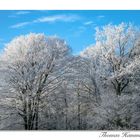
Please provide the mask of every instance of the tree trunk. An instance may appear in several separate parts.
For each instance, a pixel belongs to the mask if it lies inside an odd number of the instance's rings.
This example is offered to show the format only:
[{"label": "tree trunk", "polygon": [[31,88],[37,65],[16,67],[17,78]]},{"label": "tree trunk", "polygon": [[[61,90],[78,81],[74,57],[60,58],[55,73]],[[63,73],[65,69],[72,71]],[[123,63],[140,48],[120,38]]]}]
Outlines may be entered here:
[{"label": "tree trunk", "polygon": [[121,83],[118,83],[117,86],[116,90],[116,94],[120,96],[121,94]]},{"label": "tree trunk", "polygon": [[[78,110],[78,130],[82,129],[81,128],[81,117],[80,112],[81,114],[80,101],[80,95],[79,90],[78,88],[77,94],[78,106],[77,105],[78,109],[77,112]],[[78,87],[79,89],[79,86]]]},{"label": "tree trunk", "polygon": [[36,115],[35,120],[35,130],[38,130],[38,104],[36,110],[36,114],[35,117]]}]

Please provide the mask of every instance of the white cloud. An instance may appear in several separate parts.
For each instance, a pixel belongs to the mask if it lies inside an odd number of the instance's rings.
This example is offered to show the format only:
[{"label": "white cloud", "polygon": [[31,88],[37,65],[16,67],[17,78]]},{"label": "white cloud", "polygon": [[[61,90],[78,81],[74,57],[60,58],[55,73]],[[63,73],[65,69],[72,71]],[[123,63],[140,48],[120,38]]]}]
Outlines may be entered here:
[{"label": "white cloud", "polygon": [[33,21],[33,22],[37,23],[42,22],[55,22],[59,21],[68,22],[72,22],[78,20],[80,17],[76,15],[53,15],[55,16],[50,16],[39,18]]},{"label": "white cloud", "polygon": [[30,22],[20,22],[22,23],[18,23],[14,25],[10,26],[10,28],[19,28],[24,26],[30,24]]},{"label": "white cloud", "polygon": [[83,25],[89,25],[93,24],[93,21],[88,21],[83,23],[85,24]]},{"label": "white cloud", "polygon": [[18,28],[31,24],[37,23],[48,22],[48,23],[53,22],[60,22],[58,21],[67,22],[73,22],[79,19],[80,19],[80,17],[76,15],[56,15],[52,16],[48,16],[39,18],[34,20],[30,22],[24,22],[18,23],[14,25],[10,26],[10,28]]},{"label": "white cloud", "polygon": [[101,15],[96,18],[100,19],[106,17],[103,15]]},{"label": "white cloud", "polygon": [[27,11],[19,11],[14,14],[18,15],[22,15],[29,14],[31,12]]},{"label": "white cloud", "polygon": [[14,13],[14,14],[7,16],[13,18],[17,17],[21,15],[29,14],[31,12],[27,11],[18,11]]}]

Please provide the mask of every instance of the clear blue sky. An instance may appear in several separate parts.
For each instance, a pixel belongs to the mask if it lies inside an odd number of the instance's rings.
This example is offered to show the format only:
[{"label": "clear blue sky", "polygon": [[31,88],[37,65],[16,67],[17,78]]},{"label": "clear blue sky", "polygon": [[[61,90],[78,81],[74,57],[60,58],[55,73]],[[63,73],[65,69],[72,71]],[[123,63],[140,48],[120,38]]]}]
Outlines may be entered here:
[{"label": "clear blue sky", "polygon": [[73,54],[77,54],[82,50],[91,44],[94,43],[94,39],[95,27],[100,26],[102,26],[110,23],[114,24],[118,24],[122,22],[130,22],[138,26],[140,25],[140,11],[112,11],[96,10],[98,11],[92,10],[82,10],[66,11],[68,10],[57,11],[53,10],[49,11],[48,10],[44,11],[40,10],[41,11],[15,11],[11,10],[7,11],[2,11],[1,9],[0,14],[0,50],[4,49],[4,44],[9,42],[10,41],[15,37],[22,34],[27,34],[31,32],[38,33],[44,33],[47,35],[56,35],[66,40],[70,47],[72,48]]}]

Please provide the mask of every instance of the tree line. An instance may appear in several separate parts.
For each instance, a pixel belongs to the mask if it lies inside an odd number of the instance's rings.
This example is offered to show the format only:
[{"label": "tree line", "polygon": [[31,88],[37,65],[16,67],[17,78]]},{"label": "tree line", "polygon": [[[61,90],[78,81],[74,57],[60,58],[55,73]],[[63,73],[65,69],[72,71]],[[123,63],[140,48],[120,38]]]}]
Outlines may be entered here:
[{"label": "tree line", "polygon": [[95,43],[85,49],[77,55],[73,55],[71,49],[64,39],[54,36],[47,36],[43,34],[39,34],[31,33],[27,35],[22,35],[15,38],[5,46],[3,53],[0,54],[0,129],[5,130],[105,130],[131,130],[140,129],[140,72],[140,33],[139,28],[131,24],[123,23],[117,25],[110,24],[96,29],[95,38]]}]

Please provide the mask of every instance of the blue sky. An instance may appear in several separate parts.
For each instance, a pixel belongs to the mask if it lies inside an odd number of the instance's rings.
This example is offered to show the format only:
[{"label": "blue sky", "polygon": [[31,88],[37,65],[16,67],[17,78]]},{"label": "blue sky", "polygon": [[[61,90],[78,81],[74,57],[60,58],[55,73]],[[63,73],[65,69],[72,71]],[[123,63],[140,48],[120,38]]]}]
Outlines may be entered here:
[{"label": "blue sky", "polygon": [[122,22],[130,23],[128,22],[130,22],[139,27],[140,23],[140,11],[112,11],[106,10],[108,11],[102,10],[71,10],[64,10],[60,11],[54,10],[47,11],[49,10],[43,11],[45,10],[33,11],[28,10],[22,11],[20,10],[16,11],[12,10],[6,11],[7,10],[2,11],[1,9],[0,14],[0,50],[4,49],[4,44],[8,43],[10,41],[15,37],[20,35],[27,34],[32,32],[35,33],[44,33],[47,35],[56,35],[66,40],[70,47],[72,48],[73,54],[77,54],[89,45],[94,43],[94,39],[95,29],[96,27],[105,25],[110,23],[114,24],[118,24]]}]

